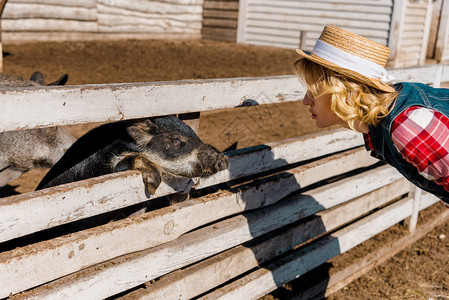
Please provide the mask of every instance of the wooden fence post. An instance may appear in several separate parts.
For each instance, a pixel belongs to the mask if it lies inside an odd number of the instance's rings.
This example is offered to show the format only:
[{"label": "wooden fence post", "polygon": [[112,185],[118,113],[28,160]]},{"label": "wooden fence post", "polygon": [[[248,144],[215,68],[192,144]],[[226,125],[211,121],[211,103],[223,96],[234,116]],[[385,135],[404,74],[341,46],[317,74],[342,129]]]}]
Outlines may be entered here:
[{"label": "wooden fence post", "polygon": [[1,0],[0,3],[0,73],[3,72],[3,54],[1,38],[1,17],[5,6],[7,2],[7,0]]},{"label": "wooden fence post", "polygon": [[391,50],[390,59],[391,63],[390,67],[394,69],[397,65],[398,57],[398,52],[400,48],[401,39],[402,37],[403,27],[406,9],[408,0],[395,0],[393,6],[392,19],[390,28],[391,28],[389,37],[388,46]]},{"label": "wooden fence post", "polygon": [[413,235],[415,231],[418,219],[419,209],[422,194],[422,190],[414,185],[410,184],[411,186],[409,194],[409,197],[412,198],[412,213],[410,219],[409,230],[411,235]]},{"label": "wooden fence post", "polygon": [[239,3],[237,30],[237,35],[236,42],[239,43],[244,43],[245,39],[245,34],[246,22],[247,18],[246,15],[248,8],[248,0],[240,0]]},{"label": "wooden fence post", "polygon": [[442,65],[437,65],[436,68],[435,73],[435,77],[433,83],[430,85],[433,87],[438,88],[442,85],[441,84],[443,76],[444,66]]},{"label": "wooden fence post", "polygon": [[448,42],[449,28],[449,1],[445,0],[444,0],[442,6],[441,10],[440,21],[435,48],[435,58],[437,62],[441,62],[443,59],[443,55],[447,46]]},{"label": "wooden fence post", "polygon": [[433,16],[432,12],[433,6],[432,1],[428,1],[426,17],[424,28],[423,39],[423,44],[421,50],[421,55],[419,61],[419,65],[424,65],[426,61],[428,45],[432,20],[432,16]]},{"label": "wooden fence post", "polygon": [[307,31],[300,31],[300,41],[299,48],[302,49],[306,49],[307,35]]}]

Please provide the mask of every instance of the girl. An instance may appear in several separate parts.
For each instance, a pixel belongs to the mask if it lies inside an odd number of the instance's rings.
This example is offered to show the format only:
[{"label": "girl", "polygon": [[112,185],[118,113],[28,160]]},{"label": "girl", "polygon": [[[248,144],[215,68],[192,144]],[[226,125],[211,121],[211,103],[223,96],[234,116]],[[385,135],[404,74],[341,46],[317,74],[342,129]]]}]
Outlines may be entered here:
[{"label": "girl", "polygon": [[294,63],[296,73],[308,90],[303,103],[308,106],[312,117],[316,122],[317,127],[325,127],[337,124],[355,131],[363,133],[367,150],[371,151],[371,155],[392,165],[410,181],[419,187],[437,196],[447,205],[449,201],[449,90],[433,88],[420,83],[399,83],[393,85],[389,83],[393,78],[386,73],[385,66],[391,49],[380,44],[335,26],[325,26],[311,53],[298,49],[298,53],[302,58]]}]

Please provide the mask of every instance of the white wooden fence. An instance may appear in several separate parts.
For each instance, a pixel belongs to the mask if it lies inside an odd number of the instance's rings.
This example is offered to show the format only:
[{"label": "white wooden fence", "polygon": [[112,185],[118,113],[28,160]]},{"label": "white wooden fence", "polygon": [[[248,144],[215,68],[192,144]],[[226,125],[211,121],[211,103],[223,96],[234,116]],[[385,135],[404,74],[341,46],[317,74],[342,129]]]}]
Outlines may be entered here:
[{"label": "white wooden fence", "polygon": [[[184,202],[87,229],[32,242],[33,233],[88,218],[150,200],[175,192],[169,185],[162,185],[152,199],[146,198],[140,172],[127,171],[6,198],[0,200],[0,271],[0,297],[44,299],[98,299],[112,296],[132,299],[187,299],[200,296],[204,299],[255,299],[302,275],[333,257],[350,249],[413,214],[413,208],[423,209],[437,202],[435,197],[424,193],[419,202],[409,193],[410,187],[397,171],[387,165],[380,165],[363,149],[361,135],[341,129],[229,152],[229,169],[195,183],[197,197]],[[27,88],[1,92],[0,97],[0,128],[4,131],[47,126],[116,120],[235,107],[250,98],[254,99],[263,92],[272,104],[301,99],[305,92],[294,76],[226,79],[149,83]],[[439,86],[440,81],[449,81],[448,66],[435,66],[391,71],[402,80],[418,81]],[[206,194],[205,189],[221,183],[228,183],[227,187]]]}]

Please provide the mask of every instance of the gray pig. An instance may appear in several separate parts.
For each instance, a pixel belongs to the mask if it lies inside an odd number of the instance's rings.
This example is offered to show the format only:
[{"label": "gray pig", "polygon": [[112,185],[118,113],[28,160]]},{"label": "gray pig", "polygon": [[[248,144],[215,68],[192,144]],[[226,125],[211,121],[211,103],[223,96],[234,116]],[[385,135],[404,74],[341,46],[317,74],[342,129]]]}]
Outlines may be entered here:
[{"label": "gray pig", "polygon": [[128,120],[105,124],[90,131],[75,142],[42,180],[36,189],[40,189],[75,181],[126,170],[139,170],[142,174],[144,183],[148,193],[153,194],[161,182],[177,176],[190,178],[197,177],[205,177],[227,168],[228,160],[226,156],[211,146],[202,142],[192,129],[175,116],[164,116],[134,120]]},{"label": "gray pig", "polygon": [[[18,177],[25,172],[37,168],[49,168],[53,166],[76,139],[64,129],[59,127],[53,127],[51,128],[44,128],[3,132],[0,133],[0,187],[6,186],[8,182]],[[21,77],[4,74],[0,74],[0,91],[17,87],[38,86],[44,85],[44,76],[39,72],[34,72],[29,81]],[[68,76],[65,74],[56,81],[47,85],[64,85],[67,81]]]}]

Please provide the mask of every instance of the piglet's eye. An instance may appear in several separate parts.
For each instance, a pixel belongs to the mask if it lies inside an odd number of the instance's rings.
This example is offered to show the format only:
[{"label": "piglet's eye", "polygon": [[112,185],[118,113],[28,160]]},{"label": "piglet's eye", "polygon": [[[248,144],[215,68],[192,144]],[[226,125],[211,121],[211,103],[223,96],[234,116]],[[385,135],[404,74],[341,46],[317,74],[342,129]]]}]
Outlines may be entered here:
[{"label": "piglet's eye", "polygon": [[177,137],[175,137],[171,139],[171,147],[175,148],[179,148],[183,146],[184,144],[184,142],[180,139]]}]

